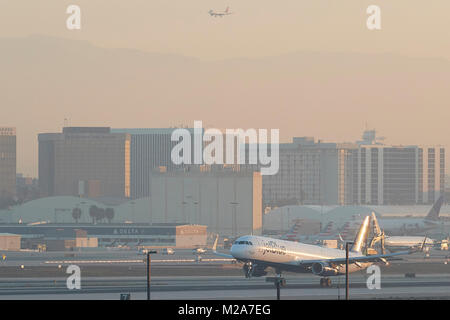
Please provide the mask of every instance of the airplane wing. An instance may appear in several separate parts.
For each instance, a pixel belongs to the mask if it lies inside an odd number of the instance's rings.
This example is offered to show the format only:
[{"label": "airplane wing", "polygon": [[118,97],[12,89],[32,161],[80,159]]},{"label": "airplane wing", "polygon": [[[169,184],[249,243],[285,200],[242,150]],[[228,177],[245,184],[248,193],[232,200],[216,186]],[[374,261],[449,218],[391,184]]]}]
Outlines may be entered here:
[{"label": "airplane wing", "polygon": [[[364,256],[356,256],[349,257],[349,263],[355,263],[362,262],[360,263],[371,262],[381,262],[386,263],[387,261],[396,260],[401,260],[401,258],[397,258],[397,256],[403,255],[410,254],[413,252],[411,251],[401,251],[399,252],[387,254],[370,255]],[[327,262],[339,264],[344,264],[346,263],[346,259],[345,257],[343,258],[337,258],[325,260]]]},{"label": "airplane wing", "polygon": [[[416,248],[411,250],[398,252],[394,253],[363,256],[349,256],[349,264],[355,263],[353,264],[372,262],[382,262],[387,264],[387,261],[402,260],[402,259],[397,257],[397,256],[409,254],[417,252]],[[341,265],[346,263],[346,258],[345,257],[341,258],[337,258],[317,260],[304,260],[300,261],[298,266],[304,268],[309,267],[315,263],[320,263],[320,262],[324,263],[337,264]]]},{"label": "airplane wing", "polygon": [[215,241],[213,245],[212,250],[214,254],[221,257],[235,259],[233,256],[228,254],[217,252],[216,247],[217,249],[217,244],[219,236],[217,234]]}]

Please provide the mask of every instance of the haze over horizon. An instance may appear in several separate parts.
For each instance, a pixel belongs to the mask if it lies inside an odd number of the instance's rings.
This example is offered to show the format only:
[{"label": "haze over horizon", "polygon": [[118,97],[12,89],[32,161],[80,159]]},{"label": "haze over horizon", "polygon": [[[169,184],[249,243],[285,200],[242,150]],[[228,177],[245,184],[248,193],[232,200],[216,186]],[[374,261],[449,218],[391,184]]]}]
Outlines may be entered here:
[{"label": "haze over horizon", "polygon": [[[231,0],[225,4],[217,0],[192,2],[155,0],[151,2],[135,0],[125,2],[116,0],[76,1],[82,10],[82,30],[69,32],[65,27],[66,9],[72,1],[49,1],[42,3],[19,1],[0,1],[0,84],[5,91],[0,97],[3,112],[0,126],[17,126],[18,172],[37,177],[37,132],[59,132],[66,118],[69,126],[145,127],[192,126],[194,120],[202,120],[205,126],[221,128],[279,128],[282,141],[288,141],[294,136],[310,136],[327,141],[348,142],[359,140],[365,127],[376,129],[391,144],[422,144],[450,146],[450,132],[448,128],[450,92],[450,20],[445,16],[450,9],[450,2],[439,0],[427,5],[422,1],[348,1],[343,4],[328,0],[301,2],[288,0],[281,5],[266,0],[241,2]],[[382,30],[371,32],[365,26],[367,15],[365,11],[369,4],[378,4],[382,9]],[[210,9],[223,10],[227,5],[237,14],[224,18],[211,18],[206,11]]]}]

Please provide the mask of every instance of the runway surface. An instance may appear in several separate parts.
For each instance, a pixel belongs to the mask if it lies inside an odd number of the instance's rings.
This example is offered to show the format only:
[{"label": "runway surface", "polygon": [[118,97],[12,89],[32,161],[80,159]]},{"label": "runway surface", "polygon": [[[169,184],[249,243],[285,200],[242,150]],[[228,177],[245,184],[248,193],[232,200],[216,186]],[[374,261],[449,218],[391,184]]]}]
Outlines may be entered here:
[{"label": "runway surface", "polygon": [[[81,280],[81,290],[68,290],[64,278],[54,279],[49,278],[33,279],[28,278],[1,280],[0,285],[0,300],[14,299],[23,300],[31,299],[36,300],[66,300],[119,299],[121,293],[131,293],[132,300],[141,299],[146,299],[146,279],[142,277],[128,277],[124,278],[106,277],[96,277]],[[151,287],[151,299],[158,299],[204,300],[211,299],[275,299],[276,291],[273,284],[266,282],[265,277],[246,279],[242,276],[226,277],[196,277],[158,277],[152,278]],[[368,289],[366,283],[367,275],[357,275],[351,276],[350,292],[353,299],[450,299],[450,274],[443,275],[416,275],[416,278],[406,278],[400,275],[381,276],[381,289]],[[299,276],[286,277],[287,285],[281,289],[282,299],[343,299],[345,295],[345,277],[333,278],[333,288],[319,288],[319,277],[311,275],[301,275]]]},{"label": "runway surface", "polygon": [[[146,299],[146,258],[135,251],[121,251],[96,250],[92,251],[62,252],[8,252],[6,261],[0,262],[0,300],[31,300],[101,300],[105,299],[118,300],[121,293],[131,293],[131,299]],[[265,277],[247,279],[243,276],[242,265],[233,263],[228,259],[219,259],[211,253],[203,254],[200,262],[190,250],[177,250],[175,255],[152,254],[151,279],[151,299],[205,300],[210,299],[276,299],[276,291],[273,284],[266,282]],[[392,262],[390,266],[381,266],[381,289],[368,290],[366,282],[369,275],[363,270],[350,275],[351,299],[450,299],[450,263],[448,263],[448,252],[440,251],[433,251],[428,258],[422,252],[408,256],[401,260]],[[333,288],[320,288],[319,277],[309,274],[292,274],[288,273],[284,275],[287,281],[287,286],[281,289],[281,299],[343,299],[345,295],[345,277],[332,277]],[[68,290],[65,280],[70,276],[66,272],[67,266],[77,264],[81,270],[81,290]],[[405,273],[415,273],[416,278],[405,278]]]}]

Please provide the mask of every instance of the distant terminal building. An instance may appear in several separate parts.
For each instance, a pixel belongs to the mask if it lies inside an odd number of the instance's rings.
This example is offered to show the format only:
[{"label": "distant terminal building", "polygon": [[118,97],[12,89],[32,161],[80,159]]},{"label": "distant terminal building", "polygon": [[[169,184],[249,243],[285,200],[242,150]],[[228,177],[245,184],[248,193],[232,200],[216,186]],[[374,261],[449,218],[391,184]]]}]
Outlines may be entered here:
[{"label": "distant terminal building", "polygon": [[395,205],[431,204],[445,192],[445,148],[438,146],[394,146],[381,143],[373,130],[364,131],[363,140],[355,143],[325,143],[321,141],[315,142],[313,138],[308,137],[294,138],[292,143],[280,144],[280,168],[277,175],[263,177],[263,197],[265,206],[272,207],[287,205],[350,205],[354,204]]},{"label": "distant terminal building", "polygon": [[[111,132],[114,133],[130,134],[130,195],[132,199],[136,199],[150,196],[150,187],[151,173],[153,169],[162,166],[166,167],[169,171],[182,166],[175,165],[171,158],[171,154],[173,147],[179,142],[171,140],[172,133],[176,128],[128,128],[123,129],[112,129]],[[194,149],[194,129],[190,128],[183,128],[190,132],[192,139],[191,144]],[[194,153],[192,150],[191,154],[193,158]]]},{"label": "distant terminal building", "polygon": [[141,224],[137,225],[131,224],[46,224],[32,225],[10,224],[4,224],[0,226],[0,232],[13,233],[22,237],[22,246],[25,248],[36,249],[44,247],[51,251],[60,250],[68,250],[79,247],[102,247],[124,245],[132,247],[145,246],[156,247],[192,248],[206,246],[207,234],[207,227],[199,225],[165,224]]},{"label": "distant terminal building", "polygon": [[262,228],[262,178],[260,172],[251,172],[235,171],[231,168],[224,167],[211,170],[211,166],[203,166],[199,168],[187,168],[183,170],[167,172],[162,167],[152,173],[149,222],[154,223],[182,223],[207,225],[210,232],[218,233],[224,236],[235,236],[247,234],[261,234]]},{"label": "distant terminal building", "polygon": [[12,127],[0,127],[0,198],[10,198],[16,196],[16,129]]},{"label": "distant terminal building", "polygon": [[109,197],[118,198],[130,198],[130,136],[125,133],[112,133],[109,127],[64,127],[62,133],[44,133],[38,135],[39,145],[39,185],[41,196],[75,196],[93,198]]},{"label": "distant terminal building", "polygon": [[6,233],[0,233],[0,250],[5,251],[19,251],[21,248],[21,236],[16,234]]}]

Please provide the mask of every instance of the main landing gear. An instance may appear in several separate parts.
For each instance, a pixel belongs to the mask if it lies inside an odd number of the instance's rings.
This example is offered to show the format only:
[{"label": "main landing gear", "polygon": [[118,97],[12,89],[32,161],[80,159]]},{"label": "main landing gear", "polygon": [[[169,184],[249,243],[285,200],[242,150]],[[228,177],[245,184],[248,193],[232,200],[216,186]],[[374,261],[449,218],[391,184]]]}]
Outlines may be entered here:
[{"label": "main landing gear", "polygon": [[247,262],[248,263],[244,264],[244,268],[243,266],[244,273],[246,278],[251,278],[253,273],[253,266],[251,262]]},{"label": "main landing gear", "polygon": [[332,284],[331,280],[332,279],[324,277],[326,278],[321,278],[320,281],[320,286],[323,288],[327,287],[331,287],[332,285]]}]

